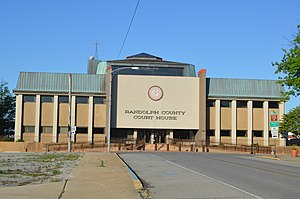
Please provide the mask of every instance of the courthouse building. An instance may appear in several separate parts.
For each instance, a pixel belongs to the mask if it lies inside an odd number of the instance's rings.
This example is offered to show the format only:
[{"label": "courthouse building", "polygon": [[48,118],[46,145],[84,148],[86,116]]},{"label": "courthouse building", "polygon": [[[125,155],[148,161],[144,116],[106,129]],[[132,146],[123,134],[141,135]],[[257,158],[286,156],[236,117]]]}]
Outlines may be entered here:
[{"label": "courthouse building", "polygon": [[159,57],[144,53],[140,53],[122,60],[101,61],[91,58],[88,62],[87,74],[30,72],[21,72],[14,92],[16,96],[16,107],[15,140],[21,139],[28,141],[62,143],[67,142],[68,136],[68,126],[76,126],[75,142],[95,142],[107,140],[109,134],[112,141],[123,139],[144,140],[148,143],[164,143],[176,140],[183,140],[193,142],[198,145],[205,144],[216,144],[225,143],[250,145],[254,143],[264,146],[268,146],[278,140],[277,145],[284,145],[284,141],[281,137],[275,138],[271,133],[272,128],[269,123],[277,123],[285,112],[285,103],[280,101],[280,95],[284,88],[273,80],[259,80],[224,78],[207,78],[205,68],[196,73],[194,65],[185,63],[166,61]]}]

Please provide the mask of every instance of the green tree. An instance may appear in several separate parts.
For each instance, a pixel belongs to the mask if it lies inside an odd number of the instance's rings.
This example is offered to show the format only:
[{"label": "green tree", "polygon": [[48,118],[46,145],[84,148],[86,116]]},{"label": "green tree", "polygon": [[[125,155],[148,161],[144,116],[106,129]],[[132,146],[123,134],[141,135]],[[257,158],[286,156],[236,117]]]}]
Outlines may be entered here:
[{"label": "green tree", "polygon": [[0,134],[5,133],[3,134],[8,134],[8,133],[13,131],[14,130],[15,110],[15,98],[10,92],[7,85],[9,84],[6,82],[1,81],[0,84],[0,89],[1,87],[0,94]]},{"label": "green tree", "polygon": [[279,62],[272,63],[272,65],[278,67],[274,74],[279,74],[283,76],[279,78],[278,83],[284,85],[288,88],[287,89],[282,95],[283,99],[288,100],[290,96],[294,96],[296,97],[300,95],[300,25],[298,25],[297,28],[298,29],[291,42],[291,48],[287,50],[288,49],[282,49],[284,53],[284,55],[280,62]]},{"label": "green tree", "polygon": [[283,118],[280,124],[279,131],[282,132],[291,132],[299,135],[300,133],[300,105],[295,108],[290,110],[289,113],[283,115]]}]

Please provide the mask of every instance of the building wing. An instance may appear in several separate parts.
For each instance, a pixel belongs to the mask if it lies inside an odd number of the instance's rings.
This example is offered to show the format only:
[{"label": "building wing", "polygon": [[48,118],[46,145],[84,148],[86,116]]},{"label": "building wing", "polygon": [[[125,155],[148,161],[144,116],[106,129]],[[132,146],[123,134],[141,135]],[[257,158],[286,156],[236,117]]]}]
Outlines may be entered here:
[{"label": "building wing", "polygon": [[[19,76],[16,88],[13,92],[47,92],[68,93],[69,91],[69,73],[55,73],[33,72],[21,72]],[[71,93],[105,93],[105,75],[91,74],[71,74],[72,80]]]},{"label": "building wing", "polygon": [[283,85],[278,84],[276,80],[265,80],[245,79],[223,78],[207,78],[206,82],[207,88],[207,96],[213,98],[246,98],[269,99],[279,99],[284,89]]}]

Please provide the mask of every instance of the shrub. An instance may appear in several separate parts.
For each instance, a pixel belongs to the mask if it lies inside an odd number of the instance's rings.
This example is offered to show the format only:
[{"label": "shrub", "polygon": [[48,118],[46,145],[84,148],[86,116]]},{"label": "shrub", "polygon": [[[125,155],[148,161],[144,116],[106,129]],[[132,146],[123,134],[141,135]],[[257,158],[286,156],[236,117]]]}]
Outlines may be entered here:
[{"label": "shrub", "polygon": [[1,140],[4,142],[13,142],[15,140],[13,138],[5,137]]}]

